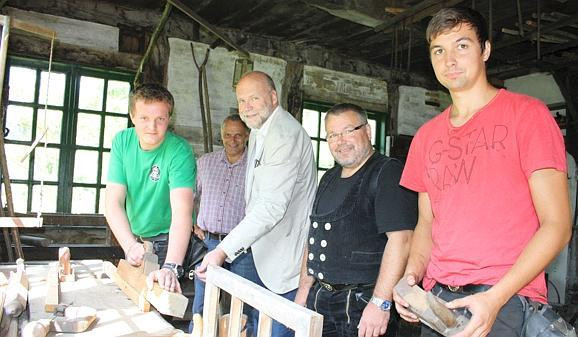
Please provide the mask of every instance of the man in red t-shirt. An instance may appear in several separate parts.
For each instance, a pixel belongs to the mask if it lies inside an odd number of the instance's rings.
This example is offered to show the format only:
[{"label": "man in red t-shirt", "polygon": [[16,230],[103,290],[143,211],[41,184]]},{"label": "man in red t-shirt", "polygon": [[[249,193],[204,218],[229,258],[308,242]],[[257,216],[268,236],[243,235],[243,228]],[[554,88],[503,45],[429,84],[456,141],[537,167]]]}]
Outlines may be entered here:
[{"label": "man in red t-shirt", "polygon": [[[431,20],[426,32],[429,44],[431,62],[438,81],[448,89],[452,98],[451,106],[420,128],[413,140],[400,184],[419,193],[419,219],[415,230],[405,277],[411,285],[423,280],[423,287],[449,302],[449,308],[466,308],[473,314],[470,322],[458,336],[520,336],[523,318],[522,296],[545,303],[547,298],[544,270],[569,240],[571,234],[564,145],[561,133],[545,105],[536,99],[493,87],[487,80],[485,65],[491,51],[486,22],[478,12],[467,8],[446,8],[438,12]],[[397,310],[407,321],[417,321],[417,317],[407,309],[407,303],[394,293]],[[421,336],[440,336],[424,325]]]}]

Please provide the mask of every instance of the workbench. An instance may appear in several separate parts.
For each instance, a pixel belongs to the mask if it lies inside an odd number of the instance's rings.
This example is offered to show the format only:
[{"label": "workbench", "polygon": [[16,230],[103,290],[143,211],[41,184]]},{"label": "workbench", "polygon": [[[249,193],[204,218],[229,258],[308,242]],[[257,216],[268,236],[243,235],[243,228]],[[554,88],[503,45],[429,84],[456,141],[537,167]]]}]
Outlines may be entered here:
[{"label": "workbench", "polygon": [[[80,337],[91,336],[97,337],[124,336],[172,336],[177,330],[170,324],[154,309],[149,312],[140,312],[138,308],[103,271],[103,260],[86,260],[76,261],[72,260],[71,264],[76,275],[76,281],[60,282],[60,304],[66,304],[74,306],[88,306],[97,310],[96,322],[86,332],[74,334],[55,333],[51,332],[47,336],[76,336]],[[29,282],[29,296],[28,300],[30,313],[30,321],[46,318],[51,318],[53,314],[45,312],[46,277],[49,270],[50,263],[32,262],[26,264],[26,272]],[[10,265],[0,265],[0,270],[8,278],[9,272],[15,270],[15,264]]]}]

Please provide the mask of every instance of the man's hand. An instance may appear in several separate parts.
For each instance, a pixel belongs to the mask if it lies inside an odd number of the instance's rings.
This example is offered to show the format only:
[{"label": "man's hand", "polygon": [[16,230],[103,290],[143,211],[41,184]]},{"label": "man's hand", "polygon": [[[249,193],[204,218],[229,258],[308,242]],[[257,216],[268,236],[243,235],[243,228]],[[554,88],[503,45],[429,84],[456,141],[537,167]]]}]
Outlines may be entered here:
[{"label": "man's hand", "polygon": [[129,249],[125,252],[125,256],[128,263],[134,266],[139,266],[142,264],[145,252],[145,249],[143,244],[136,241],[128,248]]},{"label": "man's hand", "polygon": [[453,309],[465,307],[473,314],[468,324],[463,331],[455,335],[454,337],[483,337],[489,334],[499,312],[501,305],[496,301],[486,292],[479,293],[452,301],[446,304],[448,308]]},{"label": "man's hand", "polygon": [[208,264],[213,264],[218,266],[222,266],[226,258],[226,254],[224,252],[221,248],[218,247],[213,250],[207,253],[203,259],[200,265],[196,268],[195,273],[200,280],[205,281],[206,277],[206,272]]},{"label": "man's hand", "polygon": [[180,284],[177,277],[172,270],[165,268],[160,269],[152,272],[148,275],[147,280],[147,285],[148,289],[153,289],[153,282],[158,282],[159,286],[163,289],[172,292],[182,293],[181,289]]},{"label": "man's hand", "polygon": [[[412,323],[416,323],[420,321],[417,316],[408,309],[409,305],[396,291],[394,287],[393,292],[393,299],[395,303],[396,309],[400,316],[405,320]],[[407,283],[412,286],[416,285],[417,281],[415,275],[410,273],[405,276]]]},{"label": "man's hand", "polygon": [[205,240],[205,232],[196,224],[194,224],[193,227],[193,234],[201,240]]},{"label": "man's hand", "polygon": [[388,324],[390,316],[390,311],[384,311],[379,308],[373,303],[368,303],[363,312],[360,321],[358,328],[358,337],[376,337],[385,334]]}]

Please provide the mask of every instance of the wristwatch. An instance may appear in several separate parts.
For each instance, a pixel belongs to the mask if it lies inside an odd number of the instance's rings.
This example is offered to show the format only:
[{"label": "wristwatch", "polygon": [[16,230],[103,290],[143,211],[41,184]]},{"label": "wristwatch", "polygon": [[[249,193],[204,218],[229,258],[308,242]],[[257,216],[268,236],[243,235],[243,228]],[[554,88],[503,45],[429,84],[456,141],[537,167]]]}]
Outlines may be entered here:
[{"label": "wristwatch", "polygon": [[380,310],[384,311],[388,311],[391,309],[392,303],[391,301],[379,298],[380,297],[372,296],[370,300],[370,302],[376,305]]},{"label": "wristwatch", "polygon": [[162,268],[171,270],[177,277],[178,278],[180,278],[184,276],[184,270],[182,266],[174,263],[164,263],[162,267]]}]

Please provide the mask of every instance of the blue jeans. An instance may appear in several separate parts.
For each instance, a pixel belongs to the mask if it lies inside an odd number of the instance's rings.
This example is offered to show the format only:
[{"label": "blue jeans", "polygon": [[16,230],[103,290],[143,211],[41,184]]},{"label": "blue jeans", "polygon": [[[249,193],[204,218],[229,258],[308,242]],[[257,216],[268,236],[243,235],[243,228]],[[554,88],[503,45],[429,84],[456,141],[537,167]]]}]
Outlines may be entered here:
[{"label": "blue jeans", "polygon": [[[522,298],[518,295],[513,295],[500,310],[488,337],[517,337],[521,336],[524,319],[524,306],[522,302]],[[474,292],[452,292],[446,288],[436,284],[430,292],[448,302],[456,299],[461,298],[474,294]],[[424,337],[435,337],[442,336],[432,329],[423,324],[422,323],[421,336]]]},{"label": "blue jeans", "polygon": [[[275,320],[273,320],[272,328],[271,337],[294,337],[295,334],[293,330],[289,328]],[[280,296],[293,302],[297,293],[297,289],[281,294],[277,294]],[[268,289],[257,275],[257,280],[255,283],[266,289]],[[257,318],[254,322],[257,327],[258,320],[258,316]]]},{"label": "blue jeans", "polygon": [[[223,267],[240,276],[257,284],[258,277],[251,252],[248,252],[237,257],[231,264],[225,263]],[[205,283],[197,278],[194,279],[195,295],[193,299],[192,312],[193,314],[198,313],[202,314],[204,305]],[[244,314],[247,314],[247,336],[251,336],[253,333],[254,327],[257,327],[258,318],[259,312],[246,304],[243,307]],[[207,234],[204,241],[208,248],[208,252],[214,250],[220,241],[215,239],[211,239]],[[189,333],[191,333],[193,328],[193,322],[191,321],[189,325]]]},{"label": "blue jeans", "polygon": [[[324,316],[322,337],[358,337],[358,326],[364,310],[373,294],[374,286],[359,287],[347,290],[337,291],[329,291],[317,282],[310,289],[307,300],[307,308],[317,312]],[[396,336],[397,326],[396,312],[391,309],[390,318],[385,336]]]}]

